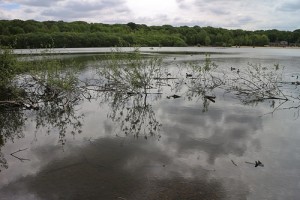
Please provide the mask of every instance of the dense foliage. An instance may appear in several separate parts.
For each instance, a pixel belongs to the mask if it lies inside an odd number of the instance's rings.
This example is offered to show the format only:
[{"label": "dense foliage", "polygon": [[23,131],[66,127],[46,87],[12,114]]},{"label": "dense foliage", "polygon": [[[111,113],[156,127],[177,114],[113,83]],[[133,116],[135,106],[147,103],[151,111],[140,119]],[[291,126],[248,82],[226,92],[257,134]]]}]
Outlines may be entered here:
[{"label": "dense foliage", "polygon": [[0,45],[0,72],[1,70],[0,77],[0,89],[2,89],[2,88],[10,83],[12,79],[15,74],[16,66],[16,60],[14,56],[12,54],[12,50],[8,48],[2,47]]},{"label": "dense foliage", "polygon": [[50,46],[58,48],[65,47],[100,47],[123,46],[196,46],[231,46],[236,45],[251,46],[278,45],[285,45],[295,46],[300,44],[300,29],[294,31],[264,30],[253,31],[237,30],[230,30],[221,28],[205,27],[201,27],[197,26],[191,27],[186,26],[174,27],[170,25],[156,26],[149,26],[142,24],[136,24],[131,22],[127,24],[113,24],[113,25],[98,23],[90,23],[79,21],[72,22],[54,21],[46,21],[42,22],[31,20],[24,21],[20,20],[0,20],[0,45],[11,46],[15,48],[41,48]]}]

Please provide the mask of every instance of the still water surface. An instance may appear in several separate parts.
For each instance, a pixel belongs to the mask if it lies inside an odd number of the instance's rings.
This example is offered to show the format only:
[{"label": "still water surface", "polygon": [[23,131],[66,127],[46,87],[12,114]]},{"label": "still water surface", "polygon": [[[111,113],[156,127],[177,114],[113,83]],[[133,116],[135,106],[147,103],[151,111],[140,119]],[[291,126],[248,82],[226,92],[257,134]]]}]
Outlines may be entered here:
[{"label": "still water surface", "polygon": [[[76,107],[70,122],[63,125],[66,131],[61,137],[60,125],[53,126],[53,120],[45,121],[40,126],[34,112],[26,112],[26,118],[20,113],[0,115],[3,124],[8,117],[16,120],[15,126],[22,120],[20,129],[11,127],[11,136],[3,137],[3,143],[0,147],[0,163],[4,163],[0,169],[0,199],[30,199],[35,200],[52,199],[183,199],[300,199],[300,138],[298,108],[277,110],[272,114],[267,114],[274,110],[269,101],[253,105],[245,105],[232,96],[220,91],[215,92],[216,102],[209,105],[208,109],[204,109],[202,99],[186,97],[183,90],[178,93],[183,98],[171,99],[165,98],[175,92],[168,89],[160,97],[150,94],[147,98],[147,109],[139,118],[150,124],[157,123],[162,124],[156,134],[146,137],[142,134],[138,138],[119,129],[126,120],[120,114],[120,120],[112,120],[113,113],[130,112],[127,108],[112,108],[110,102],[100,103],[101,100],[84,101]],[[147,53],[163,55],[166,66],[172,71],[178,64],[190,61],[203,61],[205,52],[210,53],[211,59],[223,69],[247,67],[247,63],[257,63],[270,67],[277,63],[285,67],[284,79],[295,81],[298,74],[300,75],[300,49],[250,48],[144,48],[140,49]],[[94,62],[88,62],[89,67],[81,71],[81,77],[92,76]],[[264,167],[256,167],[250,163],[259,160],[263,163]],[[296,101],[290,106],[299,106]],[[80,121],[81,126],[72,126]],[[96,53],[90,48],[88,53]]]}]

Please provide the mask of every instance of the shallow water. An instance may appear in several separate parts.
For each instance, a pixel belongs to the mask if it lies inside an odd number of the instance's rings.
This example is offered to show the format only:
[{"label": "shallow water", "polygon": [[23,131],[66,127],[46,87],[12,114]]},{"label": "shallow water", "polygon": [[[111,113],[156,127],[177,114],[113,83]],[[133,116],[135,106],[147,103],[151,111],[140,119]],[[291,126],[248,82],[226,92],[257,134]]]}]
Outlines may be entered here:
[{"label": "shallow water", "polygon": [[[149,95],[144,109],[138,111],[140,122],[145,122],[138,138],[131,134],[126,134],[120,127],[126,123],[126,114],[130,115],[130,102],[124,108],[112,109],[110,102],[100,103],[100,99],[82,102],[75,106],[72,123],[60,124],[54,127],[47,119],[39,128],[34,112],[26,112],[26,118],[22,124],[22,114],[11,117],[21,124],[20,130],[9,131],[12,135],[3,137],[0,158],[6,160],[6,167],[0,168],[0,199],[254,199],[297,199],[300,195],[300,156],[299,109],[290,106],[298,106],[298,102],[284,103],[285,110],[278,109],[273,114],[272,100],[254,105],[245,105],[231,95],[220,91],[215,91],[216,102],[209,104],[208,108],[203,106],[203,101],[198,98],[189,98],[183,90],[177,93],[183,97],[176,99],[165,98],[175,92],[165,88],[165,93],[159,98],[155,95]],[[270,67],[278,63],[285,67],[284,76],[285,80],[296,80],[296,76],[300,71],[300,49],[248,48],[153,48],[142,48],[143,51],[165,51],[164,55],[165,65],[172,71],[179,64],[188,61],[202,61],[205,57],[204,53],[193,54],[177,52],[218,52],[211,55],[211,59],[222,68],[227,70],[231,67],[241,68],[246,67],[248,62],[257,63]],[[162,125],[152,136],[142,133],[154,129],[149,125],[157,123]],[[93,67],[82,70],[81,77],[92,76]],[[263,163],[264,167],[250,165],[258,159]],[[66,127],[65,136],[61,137],[61,127]],[[79,122],[83,125],[74,128],[70,125]],[[114,110],[121,119],[113,118]],[[9,117],[7,112],[1,120]],[[290,90],[297,91],[293,86]],[[96,63],[89,63],[90,67]],[[275,105],[279,105],[279,100]]]}]

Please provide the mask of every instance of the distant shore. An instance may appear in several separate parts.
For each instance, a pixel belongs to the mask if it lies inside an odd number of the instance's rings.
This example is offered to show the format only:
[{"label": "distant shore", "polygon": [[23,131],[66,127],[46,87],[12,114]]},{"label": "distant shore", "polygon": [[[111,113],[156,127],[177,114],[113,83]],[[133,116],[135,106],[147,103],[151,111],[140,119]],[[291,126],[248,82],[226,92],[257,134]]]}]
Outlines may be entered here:
[{"label": "distant shore", "polygon": [[147,53],[160,53],[158,52],[165,53],[172,53],[176,52],[180,54],[181,53],[190,53],[199,54],[208,52],[211,53],[218,53],[218,50],[223,49],[228,49],[228,52],[239,49],[242,50],[252,51],[252,49],[290,49],[300,49],[300,47],[260,47],[242,46],[238,47],[234,46],[230,47],[215,47],[203,46],[199,47],[195,46],[188,47],[96,47],[74,48],[60,48],[38,49],[13,49],[14,54],[19,55],[41,55],[74,54],[104,54],[113,52],[117,49],[124,53],[128,52],[132,52],[138,49],[139,51]]}]

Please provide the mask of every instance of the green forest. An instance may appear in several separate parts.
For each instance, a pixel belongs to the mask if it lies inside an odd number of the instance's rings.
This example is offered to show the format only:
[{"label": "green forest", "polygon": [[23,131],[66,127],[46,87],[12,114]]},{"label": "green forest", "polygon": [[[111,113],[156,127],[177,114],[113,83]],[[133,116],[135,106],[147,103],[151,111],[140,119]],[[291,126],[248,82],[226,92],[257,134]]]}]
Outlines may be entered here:
[{"label": "green forest", "polygon": [[41,22],[33,20],[24,21],[15,19],[17,20],[0,20],[0,45],[5,46],[9,46],[13,48],[49,48],[96,47],[109,47],[116,46],[120,47],[139,46],[176,46],[178,47],[185,46],[264,46],[268,45],[275,46],[300,46],[300,29],[292,31],[270,30],[262,30],[250,31],[238,29],[232,30],[221,28],[192,26],[194,27],[183,26],[175,27],[170,25],[154,26],[148,26],[144,24],[137,24],[132,22],[125,24],[115,24],[89,23],[81,21],[68,22],[60,21],[47,21]]}]

